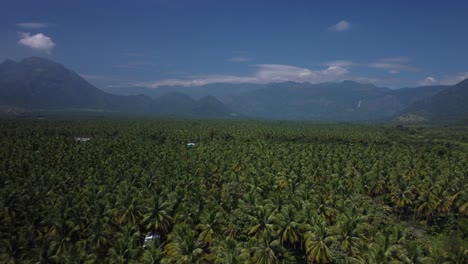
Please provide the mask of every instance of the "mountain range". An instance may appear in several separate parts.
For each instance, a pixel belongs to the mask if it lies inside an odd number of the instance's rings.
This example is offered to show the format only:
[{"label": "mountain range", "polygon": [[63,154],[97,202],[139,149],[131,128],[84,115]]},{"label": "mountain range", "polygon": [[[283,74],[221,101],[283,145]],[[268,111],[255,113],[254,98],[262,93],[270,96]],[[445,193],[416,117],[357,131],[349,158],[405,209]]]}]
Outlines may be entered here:
[{"label": "mountain range", "polygon": [[413,88],[392,89],[350,81],[317,84],[290,82],[263,84],[212,84],[200,86],[165,86],[152,89],[141,87],[129,87],[98,89],[84,79],[78,74],[51,60],[37,57],[29,57],[18,62],[7,60],[0,64],[0,109],[20,108],[35,111],[54,110],[95,111],[150,114],[152,115],[221,118],[245,117],[265,119],[342,121],[386,120],[404,117],[420,120],[459,120],[468,118],[468,79],[452,86],[425,86]]},{"label": "mountain range", "polygon": [[124,96],[108,93],[97,88],[85,80],[78,74],[51,60],[37,57],[29,57],[18,62],[7,60],[0,64],[0,105],[42,111],[78,110],[129,113],[199,117],[231,117],[231,111],[215,98],[208,96],[195,100],[183,94],[176,93],[168,94],[157,99],[142,95],[134,95]]},{"label": "mountain range", "polygon": [[[337,83],[324,83],[316,84],[291,82],[264,84],[212,84],[200,86],[163,86],[155,89],[140,87],[131,87],[107,88],[107,92],[123,95],[132,95],[143,94],[153,98],[158,98],[167,93],[174,92],[182,93],[197,98],[208,95],[212,95],[216,97],[231,109],[246,116],[267,119],[308,120],[349,121],[378,120],[393,118],[397,114],[404,114],[407,108],[418,101],[429,98],[444,90],[450,86],[424,86],[412,88],[404,88],[395,90],[376,86],[372,84],[363,84],[352,81],[344,81]],[[421,117],[420,121],[426,119]]]}]

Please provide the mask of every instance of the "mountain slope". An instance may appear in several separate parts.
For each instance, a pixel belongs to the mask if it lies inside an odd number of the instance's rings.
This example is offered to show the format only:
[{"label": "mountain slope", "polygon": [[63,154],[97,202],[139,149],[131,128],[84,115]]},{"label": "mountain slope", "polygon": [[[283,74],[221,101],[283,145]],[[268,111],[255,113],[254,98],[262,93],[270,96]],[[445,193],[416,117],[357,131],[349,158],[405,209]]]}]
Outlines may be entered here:
[{"label": "mountain slope", "polygon": [[465,80],[438,93],[426,99],[416,102],[403,111],[402,114],[411,113],[418,115],[430,120],[459,120],[468,118],[468,79]]},{"label": "mountain slope", "polygon": [[7,60],[0,65],[0,104],[26,108],[31,109],[54,110],[75,109],[83,109],[131,112],[144,112],[149,110],[149,105],[150,99],[140,96],[118,96],[106,93],[98,89],[89,83],[76,73],[67,69],[63,66],[50,60],[36,57],[30,57],[18,62]]},{"label": "mountain slope", "polygon": [[197,100],[183,93],[177,92],[171,92],[157,98],[153,101],[152,108],[153,112],[163,115],[185,116],[208,117],[226,117],[232,115],[232,111],[228,109],[225,105],[213,96],[207,96]]},{"label": "mountain slope", "polygon": [[0,103],[5,104],[28,108],[54,109],[71,108],[104,108],[106,105],[106,94],[93,86],[84,80],[77,74],[54,62],[46,59],[31,57],[18,62],[8,60],[0,65]]},{"label": "mountain slope", "polygon": [[226,102],[230,108],[244,114],[263,118],[296,119],[338,121],[358,121],[386,119],[417,101],[431,96],[447,88],[449,86],[438,86],[407,88],[395,90],[380,87],[370,84],[363,84],[352,81],[344,81],[339,83],[324,83],[318,84],[287,82],[268,85],[262,89],[236,96],[232,101]]},{"label": "mountain slope", "polygon": [[210,117],[232,116],[236,116],[239,114],[233,112],[228,108],[219,100],[216,97],[212,96],[206,96],[198,100],[196,106],[192,109],[194,113],[198,115]]},{"label": "mountain slope", "polygon": [[231,108],[247,115],[256,116],[263,118],[325,120],[356,120],[375,119],[381,117],[378,115],[374,116],[363,110],[363,102],[385,95],[390,89],[377,87],[371,84],[362,84],[351,81],[345,81],[340,83],[324,83],[320,84],[300,83],[291,82],[271,84],[262,89],[236,96],[228,105]]},{"label": "mountain slope", "polygon": [[411,88],[405,88],[394,90],[390,90],[384,95],[380,97],[373,98],[372,100],[364,101],[361,104],[362,108],[369,112],[377,113],[383,118],[392,116],[414,103],[434,95],[448,88],[449,86],[440,85],[438,86],[426,86]]}]

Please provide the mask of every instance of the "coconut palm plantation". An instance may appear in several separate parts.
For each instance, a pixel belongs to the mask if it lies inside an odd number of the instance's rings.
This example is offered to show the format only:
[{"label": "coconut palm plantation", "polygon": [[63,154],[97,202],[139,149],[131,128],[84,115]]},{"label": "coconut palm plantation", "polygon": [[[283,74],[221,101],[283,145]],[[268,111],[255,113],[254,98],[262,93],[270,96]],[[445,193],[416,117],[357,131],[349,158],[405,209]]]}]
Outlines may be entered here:
[{"label": "coconut palm plantation", "polygon": [[141,0],[137,1],[95,0],[64,1],[56,0],[0,0],[0,264],[433,264],[468,264],[468,1],[346,0]]},{"label": "coconut palm plantation", "polygon": [[468,130],[466,126],[371,124],[373,125],[242,121],[108,118],[40,119],[4,119],[0,121],[0,263],[365,263],[468,263]]}]

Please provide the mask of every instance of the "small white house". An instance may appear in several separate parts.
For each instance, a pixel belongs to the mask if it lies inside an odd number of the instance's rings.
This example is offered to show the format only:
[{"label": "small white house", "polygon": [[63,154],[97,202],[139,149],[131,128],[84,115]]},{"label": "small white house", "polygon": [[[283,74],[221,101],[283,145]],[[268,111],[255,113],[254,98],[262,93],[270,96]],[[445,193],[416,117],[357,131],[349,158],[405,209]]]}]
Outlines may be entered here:
[{"label": "small white house", "polygon": [[80,142],[86,142],[90,140],[92,138],[88,137],[75,137],[75,139],[74,137],[75,141]]},{"label": "small white house", "polygon": [[158,239],[160,238],[160,234],[157,232],[148,232],[145,237],[143,245],[143,248],[149,247],[148,246],[152,240],[153,241],[154,239]]}]

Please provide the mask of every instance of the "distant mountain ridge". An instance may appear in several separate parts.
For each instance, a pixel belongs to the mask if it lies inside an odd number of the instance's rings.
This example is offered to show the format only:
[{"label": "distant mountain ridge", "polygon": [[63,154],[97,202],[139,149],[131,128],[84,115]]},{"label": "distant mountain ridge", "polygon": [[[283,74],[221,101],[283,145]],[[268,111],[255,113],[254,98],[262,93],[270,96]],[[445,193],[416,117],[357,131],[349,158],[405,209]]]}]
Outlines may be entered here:
[{"label": "distant mountain ridge", "polygon": [[447,88],[449,86],[427,86],[394,90],[369,84],[364,84],[352,81],[344,81],[337,83],[324,83],[316,84],[291,82],[264,84],[212,84],[200,86],[165,86],[153,89],[140,87],[118,88],[114,90],[108,89],[108,93],[115,91],[120,94],[132,95],[141,94],[157,98],[169,92],[178,92],[197,97],[210,95],[218,98],[231,109],[246,116],[265,119],[310,120],[354,121],[367,120],[376,120],[389,118],[417,101],[431,96]]},{"label": "distant mountain ridge", "polygon": [[136,95],[140,94],[155,98],[159,97],[165,94],[175,92],[183,93],[195,99],[199,99],[208,95],[213,96],[224,102],[235,96],[243,93],[260,89],[266,86],[266,84],[243,83],[241,84],[219,83],[210,84],[199,86],[183,86],[179,85],[169,86],[161,86],[157,88],[133,87],[117,87],[103,88],[103,90],[109,93],[120,95]]},{"label": "distant mountain ridge", "polygon": [[132,88],[120,88],[117,95],[111,94],[112,90],[103,91],[93,86],[76,73],[48,59],[33,57],[16,62],[9,59],[0,64],[0,105],[5,109],[46,110],[78,110],[150,114],[152,115],[221,118],[244,117],[267,119],[296,120],[347,121],[388,120],[402,115],[398,120],[439,120],[448,119],[453,120],[467,117],[468,80],[453,86],[429,86],[394,90],[383,87],[351,81],[318,84],[290,82],[263,84],[214,84],[187,87],[179,86],[168,86],[150,89],[140,87]]},{"label": "distant mountain ridge", "polygon": [[[212,100],[207,105],[206,100],[195,100],[191,98],[175,97],[170,104],[171,108],[162,107],[166,102],[162,99],[155,100],[147,96],[141,95],[118,96],[103,91],[95,87],[85,80],[78,74],[51,60],[37,57],[29,57],[18,62],[7,60],[0,64],[0,105],[11,107],[17,107],[36,110],[82,110],[153,114],[158,115],[170,115],[204,117],[205,113],[210,117],[230,117],[231,111],[224,106],[221,102]],[[182,105],[186,111],[180,111]],[[199,110],[202,105],[204,110]]]},{"label": "distant mountain ridge", "polygon": [[315,84],[294,82],[270,84],[261,89],[238,95],[225,102],[230,108],[246,115],[260,116],[265,118],[304,120],[361,121],[386,119],[404,109],[413,103],[433,95],[447,88],[449,86],[433,86],[410,88],[405,88],[394,90],[369,84],[363,84],[352,81],[345,81],[337,83],[325,83]]}]

